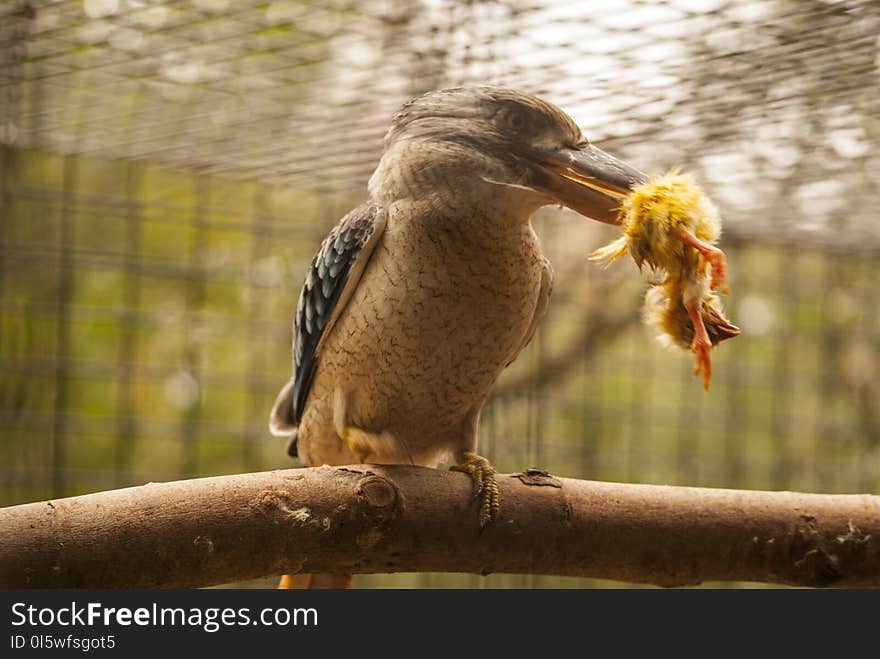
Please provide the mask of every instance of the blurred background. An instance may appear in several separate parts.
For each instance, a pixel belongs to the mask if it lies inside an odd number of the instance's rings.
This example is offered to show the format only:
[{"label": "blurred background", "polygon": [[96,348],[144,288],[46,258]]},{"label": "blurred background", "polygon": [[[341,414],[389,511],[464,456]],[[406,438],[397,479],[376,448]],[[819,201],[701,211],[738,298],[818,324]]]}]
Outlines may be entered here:
[{"label": "blurred background", "polygon": [[[390,118],[403,101],[432,88],[473,83],[507,84],[542,95],[567,110],[596,144],[654,174],[676,165],[693,172],[722,211],[732,280],[725,309],[744,334],[714,351],[715,373],[709,393],[691,376],[692,355],[661,349],[638,318],[645,284],[630,261],[602,271],[586,257],[617,232],[560,209],[543,209],[534,222],[556,271],[555,297],[537,338],[502,378],[481,422],[481,449],[502,472],[540,466],[562,476],[631,482],[849,493],[880,491],[880,221],[880,7],[876,2],[807,0],[527,1],[4,0],[0,13],[0,506],[163,480],[295,466],[266,428],[273,396],[290,375],[291,317],[308,262],[331,225],[364,197]],[[358,586],[484,587],[617,585],[605,582],[545,577],[408,574],[357,577]],[[242,585],[273,586],[270,578]]]}]

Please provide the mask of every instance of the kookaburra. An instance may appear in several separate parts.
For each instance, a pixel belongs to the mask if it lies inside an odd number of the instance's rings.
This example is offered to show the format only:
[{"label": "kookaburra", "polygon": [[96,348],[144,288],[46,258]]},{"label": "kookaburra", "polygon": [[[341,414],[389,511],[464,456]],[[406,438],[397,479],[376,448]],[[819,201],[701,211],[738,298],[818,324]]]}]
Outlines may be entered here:
[{"label": "kookaburra", "polygon": [[478,523],[485,526],[497,515],[500,503],[493,466],[476,452],[480,413],[500,373],[527,346],[548,306],[553,280],[552,269],[529,222],[534,211],[547,204],[562,204],[594,220],[617,224],[619,203],[632,187],[647,180],[645,174],[591,145],[568,114],[548,102],[514,89],[483,86],[430,92],[407,103],[393,119],[380,161],[369,182],[369,200],[346,215],[327,236],[310,266],[298,301],[293,326],[293,377],[280,391],[271,414],[271,432],[290,437],[289,451],[305,464],[400,463],[434,466],[447,459],[471,475],[480,503]]}]

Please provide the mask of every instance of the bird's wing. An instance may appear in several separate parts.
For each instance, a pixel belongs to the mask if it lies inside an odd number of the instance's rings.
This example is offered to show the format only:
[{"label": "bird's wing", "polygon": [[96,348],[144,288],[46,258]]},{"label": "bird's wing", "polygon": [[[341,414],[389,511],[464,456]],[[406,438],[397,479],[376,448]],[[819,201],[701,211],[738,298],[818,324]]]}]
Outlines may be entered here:
[{"label": "bird's wing", "polygon": [[542,277],[538,296],[533,316],[527,331],[522,342],[509,358],[508,365],[513,362],[522,350],[527,346],[534,336],[540,322],[546,314],[552,292],[554,279],[554,273],[551,265],[549,261],[546,257],[542,257]]},{"label": "bird's wing", "polygon": [[385,227],[386,217],[384,211],[373,203],[367,203],[353,210],[340,221],[325,239],[310,265],[299,299],[293,323],[293,378],[283,387],[276,400],[270,418],[270,428],[274,434],[285,436],[294,435],[289,452],[295,455],[295,432],[302,415],[314,375],[322,343],[350,299]]}]

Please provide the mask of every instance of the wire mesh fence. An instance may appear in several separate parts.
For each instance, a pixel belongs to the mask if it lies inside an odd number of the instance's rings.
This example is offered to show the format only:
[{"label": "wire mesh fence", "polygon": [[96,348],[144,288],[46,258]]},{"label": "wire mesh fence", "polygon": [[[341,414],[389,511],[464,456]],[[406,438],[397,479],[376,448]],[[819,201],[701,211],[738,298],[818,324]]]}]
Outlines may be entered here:
[{"label": "wire mesh fence", "polygon": [[[290,466],[281,444],[267,436],[266,419],[277,389],[289,376],[290,319],[307,263],[328,229],[362,198],[391,115],[410,96],[437,87],[476,83],[506,84],[540,94],[569,111],[595,143],[653,173],[676,165],[695,171],[725,217],[724,245],[732,267],[728,310],[744,334],[716,351],[716,376],[707,394],[690,374],[691,357],[657,348],[637,318],[644,285],[631,265],[601,271],[585,257],[614,234],[567,212],[546,208],[534,220],[557,274],[553,303],[536,339],[503,376],[481,422],[481,448],[503,472],[539,465],[564,476],[656,483],[845,492],[880,490],[880,332],[878,291],[880,135],[880,9],[874,2],[674,0],[662,2],[383,2],[62,0],[3,3],[0,24],[0,139],[2,143],[2,228],[0,232],[0,505],[157,480]],[[362,578],[367,585],[569,585],[583,581],[501,576],[397,575]]]}]

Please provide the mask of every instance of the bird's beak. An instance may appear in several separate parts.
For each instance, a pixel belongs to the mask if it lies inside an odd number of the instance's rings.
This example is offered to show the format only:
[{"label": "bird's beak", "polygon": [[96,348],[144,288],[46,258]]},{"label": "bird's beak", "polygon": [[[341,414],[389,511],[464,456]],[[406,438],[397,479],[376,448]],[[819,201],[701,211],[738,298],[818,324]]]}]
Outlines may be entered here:
[{"label": "bird's beak", "polygon": [[736,337],[741,333],[741,329],[734,325],[712,304],[703,304],[703,319],[711,342],[713,346],[727,339]]},{"label": "bird's beak", "polygon": [[560,203],[587,217],[610,224],[619,224],[619,204],[635,185],[646,182],[648,178],[645,174],[624,162],[591,145],[575,149],[566,148],[552,151],[542,151],[529,158],[533,165],[533,180],[531,184]]}]

